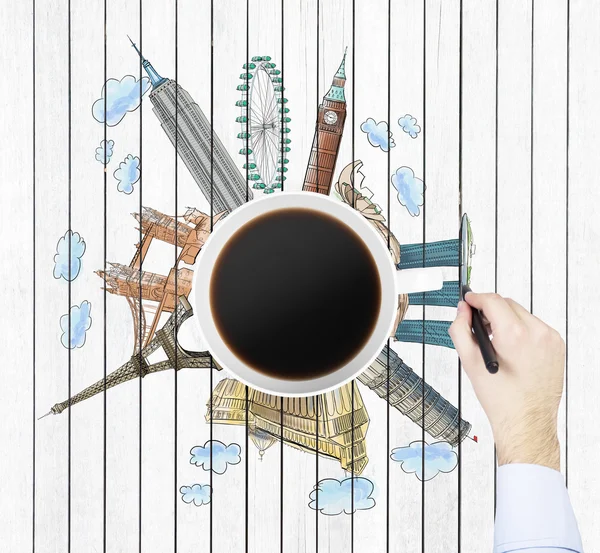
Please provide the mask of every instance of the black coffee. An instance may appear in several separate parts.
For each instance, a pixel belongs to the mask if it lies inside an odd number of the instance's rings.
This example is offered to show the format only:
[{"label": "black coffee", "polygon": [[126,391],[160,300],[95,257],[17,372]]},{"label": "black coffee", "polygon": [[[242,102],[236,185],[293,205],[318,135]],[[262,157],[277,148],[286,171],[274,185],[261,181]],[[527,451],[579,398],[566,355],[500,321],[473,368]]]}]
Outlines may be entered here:
[{"label": "black coffee", "polygon": [[218,258],[212,274],[210,286],[211,307],[218,331],[230,350],[245,363],[256,370],[273,377],[297,380],[319,377],[332,372],[349,362],[365,345],[376,325],[381,303],[381,284],[375,261],[362,239],[349,227],[330,216],[311,209],[291,208],[271,212],[258,217],[239,229],[227,242]]}]

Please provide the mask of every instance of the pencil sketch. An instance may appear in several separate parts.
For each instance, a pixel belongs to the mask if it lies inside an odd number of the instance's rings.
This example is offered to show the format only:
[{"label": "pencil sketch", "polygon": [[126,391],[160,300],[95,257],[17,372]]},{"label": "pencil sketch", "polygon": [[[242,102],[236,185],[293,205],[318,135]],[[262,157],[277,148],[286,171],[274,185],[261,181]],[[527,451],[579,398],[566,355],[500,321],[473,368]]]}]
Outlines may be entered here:
[{"label": "pencil sketch", "polygon": [[345,67],[346,51],[341,63],[333,79],[331,87],[318,107],[316,126],[310,155],[304,180],[303,190],[329,195],[342,137],[346,115],[346,102],[344,90],[346,80]]},{"label": "pencil sketch", "polygon": [[282,188],[288,162],[287,154],[291,149],[290,129],[288,125],[290,121],[288,99],[283,95],[284,89],[282,75],[270,56],[252,56],[250,63],[243,63],[244,72],[239,76],[243,83],[236,86],[242,97],[235,102],[241,113],[235,119],[240,125],[240,132],[236,135],[242,142],[242,148],[238,151],[244,158],[243,167],[246,171],[253,188],[270,194]]}]

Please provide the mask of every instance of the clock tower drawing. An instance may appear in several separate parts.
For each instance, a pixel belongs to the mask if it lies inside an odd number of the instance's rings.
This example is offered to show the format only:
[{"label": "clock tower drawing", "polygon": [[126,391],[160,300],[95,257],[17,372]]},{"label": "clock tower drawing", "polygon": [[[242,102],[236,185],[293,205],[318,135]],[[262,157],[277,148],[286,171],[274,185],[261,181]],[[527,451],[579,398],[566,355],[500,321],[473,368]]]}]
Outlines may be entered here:
[{"label": "clock tower drawing", "polygon": [[303,186],[303,190],[329,195],[339,149],[343,132],[346,115],[346,102],[344,92],[344,87],[346,79],[345,70],[345,64],[346,52],[333,80],[332,84],[319,107],[315,132],[311,151]]}]

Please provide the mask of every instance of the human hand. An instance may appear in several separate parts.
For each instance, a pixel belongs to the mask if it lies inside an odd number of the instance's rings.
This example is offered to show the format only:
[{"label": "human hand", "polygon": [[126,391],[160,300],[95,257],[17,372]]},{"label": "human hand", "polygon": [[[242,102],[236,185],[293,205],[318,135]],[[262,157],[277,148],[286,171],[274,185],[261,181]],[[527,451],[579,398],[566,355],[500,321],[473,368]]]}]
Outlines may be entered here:
[{"label": "human hand", "polygon": [[[476,394],[490,422],[497,448],[498,464],[518,463],[537,464],[560,470],[560,449],[557,434],[557,415],[563,388],[563,373],[565,357],[565,345],[559,333],[531,314],[521,305],[510,299],[494,294],[478,294],[469,292],[458,306],[457,317],[449,329],[449,333]],[[477,343],[471,329],[472,308],[480,309],[492,337],[500,368],[496,374],[490,374],[486,369]]]}]

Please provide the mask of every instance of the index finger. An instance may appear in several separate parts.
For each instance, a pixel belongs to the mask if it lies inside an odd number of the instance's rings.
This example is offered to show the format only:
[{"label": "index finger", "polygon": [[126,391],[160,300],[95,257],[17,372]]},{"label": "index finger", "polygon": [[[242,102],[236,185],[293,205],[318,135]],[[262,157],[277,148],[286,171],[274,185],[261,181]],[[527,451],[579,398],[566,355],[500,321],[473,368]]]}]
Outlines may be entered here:
[{"label": "index finger", "polygon": [[465,296],[465,300],[471,306],[480,310],[489,321],[492,331],[503,326],[508,326],[513,324],[520,319],[506,300],[506,299],[499,295],[494,293],[480,293],[468,292]]}]

